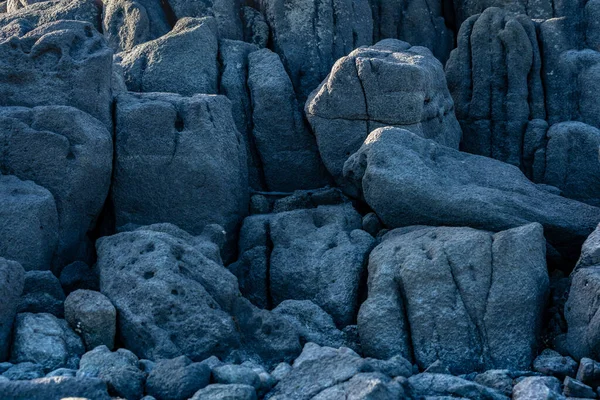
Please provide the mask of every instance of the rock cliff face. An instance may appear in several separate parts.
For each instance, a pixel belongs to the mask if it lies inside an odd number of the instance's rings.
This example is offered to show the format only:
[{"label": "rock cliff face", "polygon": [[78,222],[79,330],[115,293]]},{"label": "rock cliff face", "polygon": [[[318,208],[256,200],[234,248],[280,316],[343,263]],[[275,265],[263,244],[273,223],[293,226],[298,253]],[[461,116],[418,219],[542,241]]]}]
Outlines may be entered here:
[{"label": "rock cliff face", "polygon": [[600,394],[600,69],[600,0],[21,0],[0,1],[0,399],[255,400],[534,399],[597,398]]}]

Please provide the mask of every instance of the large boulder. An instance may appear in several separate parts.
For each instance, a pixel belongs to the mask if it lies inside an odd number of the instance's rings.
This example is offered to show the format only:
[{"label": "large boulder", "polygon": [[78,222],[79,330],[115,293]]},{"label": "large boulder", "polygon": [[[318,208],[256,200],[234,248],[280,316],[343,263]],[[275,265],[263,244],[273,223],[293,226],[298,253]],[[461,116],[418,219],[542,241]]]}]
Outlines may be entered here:
[{"label": "large boulder", "polygon": [[188,17],[200,18],[205,17],[214,17],[218,31],[218,36],[221,38],[238,40],[242,40],[242,28],[240,18],[240,2],[236,0],[189,1],[187,0],[169,0],[169,5],[174,17],[178,20]]},{"label": "large boulder", "polygon": [[529,181],[517,167],[484,157],[460,152],[425,139],[408,131],[395,128],[382,128],[371,133],[360,150],[349,159],[344,168],[346,180],[352,181],[357,194],[362,193],[366,201],[388,227],[397,227],[420,224],[438,226],[466,226],[493,231],[499,231],[538,221],[544,226],[546,236],[556,249],[567,255],[578,253],[580,245],[600,221],[600,209],[552,194]]},{"label": "large boulder", "polygon": [[48,1],[35,2],[26,7],[7,13],[0,13],[0,27],[5,27],[14,22],[18,23],[30,30],[47,23],[63,20],[75,20],[91,23],[96,29],[100,28],[99,23],[102,7],[94,0],[50,0]]},{"label": "large boulder", "polygon": [[240,235],[240,261],[230,267],[238,277],[242,293],[261,307],[275,306],[285,300],[311,300],[331,315],[338,326],[344,326],[353,323],[358,308],[360,284],[365,272],[366,257],[375,241],[367,232],[361,230],[362,223],[360,215],[348,204],[334,206],[320,206],[314,209],[307,209],[248,217],[244,222]]},{"label": "large boulder", "polygon": [[217,58],[218,48],[218,39],[214,18],[184,18],[179,20],[173,29],[168,33],[154,40],[137,45],[130,50],[120,53],[115,57],[123,69],[126,84],[129,91],[140,92],[171,92],[188,96],[199,93],[210,94],[217,94],[218,72]]},{"label": "large boulder", "polygon": [[247,163],[244,143],[234,124],[229,101],[223,96],[198,95],[187,97],[165,93],[131,94],[119,95],[116,100],[115,150],[116,157],[112,191],[117,228],[129,224],[140,226],[155,223],[170,222],[193,234],[200,234],[207,224],[215,223],[224,227],[231,240],[235,237],[236,227],[248,211]]},{"label": "large boulder", "polygon": [[530,120],[546,118],[544,96],[541,75],[541,58],[534,24],[526,15],[514,14],[499,8],[488,8],[482,14],[471,17],[462,25],[458,37],[458,47],[452,53],[446,67],[448,85],[456,106],[456,114],[463,131],[462,149],[468,152],[494,158],[523,168],[523,146],[525,133]]},{"label": "large boulder", "polygon": [[236,278],[220,262],[218,246],[205,236],[194,237],[172,225],[164,224],[150,226],[100,239],[97,244],[101,290],[112,302],[117,310],[120,342],[127,348],[135,352],[140,358],[157,359],[186,355],[193,361],[200,361],[212,355],[227,359],[246,358],[257,358],[267,363],[293,357],[299,349],[298,335],[289,323],[267,311],[257,309],[240,295]]},{"label": "large boulder", "polygon": [[173,359],[158,361],[148,376],[145,384],[147,394],[161,400],[186,400],[190,398],[199,390],[205,387],[209,384],[211,375],[211,370],[206,363],[194,363],[184,355]]},{"label": "large boulder", "polygon": [[372,44],[372,17],[368,0],[342,0],[334,2],[322,3],[318,0],[274,0],[272,1],[260,1],[272,33],[273,47],[282,59],[301,102],[305,100],[312,90],[316,88],[327,75],[332,66],[337,59],[346,55],[357,47]]},{"label": "large boulder", "polygon": [[79,336],[73,332],[66,321],[46,313],[33,314],[29,313],[22,313],[17,315],[15,323],[11,359],[12,363],[29,362],[40,364],[46,373],[62,367],[76,369],[79,364],[79,358],[84,352],[84,346]]},{"label": "large boulder", "polygon": [[368,299],[362,304],[358,319],[358,328],[364,353],[377,358],[388,358],[398,353],[408,358],[413,353],[419,367],[423,369],[439,360],[456,374],[491,369],[528,369],[536,355],[536,350],[549,283],[545,260],[545,242],[540,224],[530,224],[494,234],[469,228],[435,227],[401,228],[388,233],[370,255],[369,264]]},{"label": "large boulder", "polygon": [[111,104],[112,50],[108,47],[104,38],[91,23],[76,21],[59,21],[40,26],[20,37],[12,36],[7,39],[0,39],[0,106],[22,106],[31,107],[45,105],[65,105],[74,107],[88,113],[108,126],[112,125]]},{"label": "large boulder", "polygon": [[51,269],[53,256],[58,244],[58,216],[54,199],[51,193],[46,189],[30,181],[22,181],[13,175],[0,175],[0,256],[17,261],[27,270],[39,269],[46,270]]},{"label": "large boulder", "polygon": [[316,136],[320,154],[326,167],[336,180],[340,180],[344,163],[350,155],[357,151],[372,130],[384,126],[396,126],[408,129],[426,138],[432,139],[444,145],[457,148],[461,137],[461,130],[454,114],[453,101],[448,91],[442,65],[426,48],[412,47],[407,43],[389,39],[370,47],[358,49],[337,61],[327,79],[312,93],[305,106],[305,112]]},{"label": "large boulder", "polygon": [[25,281],[18,312],[21,313],[25,312],[34,313],[48,313],[54,315],[59,318],[63,318],[64,314],[64,306],[65,296],[59,280],[51,271],[44,271],[32,270],[25,273]]},{"label": "large boulder", "polygon": [[71,398],[78,398],[100,400],[110,400],[105,383],[99,379],[92,378],[82,379],[71,377],[58,376],[56,377],[43,378],[31,380],[5,381],[0,380],[0,392],[5,400],[11,400],[34,399],[39,400],[51,400]]},{"label": "large boulder", "polygon": [[71,107],[61,106],[42,106],[33,108],[15,107],[0,107],[0,145],[4,149],[0,157],[0,169],[5,170],[23,180],[31,180],[49,190],[53,195],[58,213],[59,232],[59,240],[55,264],[61,267],[79,258],[85,258],[90,249],[86,237],[87,232],[94,228],[97,219],[108,195],[112,170],[113,146],[111,134],[101,122],[82,111]]},{"label": "large boulder", "polygon": [[0,296],[3,305],[0,309],[0,362],[5,361],[8,357],[11,340],[11,334],[14,320],[20,300],[20,296],[24,286],[24,278],[25,272],[22,267],[18,262],[0,258]]},{"label": "large boulder", "polygon": [[103,345],[110,349],[114,348],[114,342],[116,331],[116,309],[106,297],[97,291],[85,290],[76,290],[67,297],[64,304],[64,308],[65,318],[72,328],[81,335],[87,350],[91,350],[99,346]]},{"label": "large boulder", "polygon": [[252,105],[253,138],[262,164],[266,188],[271,191],[290,192],[299,189],[310,189],[325,186],[327,182],[325,169],[320,160],[315,140],[305,123],[296,99],[292,84],[278,55],[267,49],[261,49],[248,55],[248,83]]}]

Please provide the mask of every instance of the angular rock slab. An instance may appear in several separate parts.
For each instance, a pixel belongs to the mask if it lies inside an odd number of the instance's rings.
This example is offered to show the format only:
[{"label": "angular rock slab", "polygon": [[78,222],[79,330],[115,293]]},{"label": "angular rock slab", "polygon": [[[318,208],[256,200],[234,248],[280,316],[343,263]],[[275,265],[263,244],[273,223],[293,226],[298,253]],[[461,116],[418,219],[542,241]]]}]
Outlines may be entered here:
[{"label": "angular rock slab", "polygon": [[20,37],[13,36],[0,42],[0,106],[22,106],[31,107],[45,105],[65,105],[78,108],[98,119],[107,126],[112,126],[111,107],[112,97],[111,88],[112,66],[112,50],[108,47],[104,38],[91,23],[77,21],[58,21],[41,26]]},{"label": "angular rock slab", "polygon": [[58,244],[58,216],[54,199],[49,191],[31,181],[23,181],[14,176],[0,174],[0,256],[17,261],[27,270],[41,269],[46,270],[51,268],[53,257]]},{"label": "angular rock slab", "polygon": [[339,58],[345,56],[357,47],[371,44],[373,27],[371,12],[368,0],[342,0],[324,3],[317,0],[275,0],[262,2],[262,7],[271,31],[274,49],[280,56],[289,74],[300,101],[305,101],[311,91],[315,89],[327,75],[335,61]]},{"label": "angular rock slab", "polygon": [[494,234],[469,228],[440,227],[436,228],[423,227],[401,228],[388,233],[381,244],[374,249],[369,258],[368,298],[362,305],[357,319],[362,348],[368,356],[385,359],[397,354],[410,357],[411,349],[420,368],[425,368],[439,360],[454,373],[466,373],[479,370],[500,369],[529,369],[535,356],[549,282],[545,260],[545,242],[541,225],[531,224]]},{"label": "angular rock slab", "polygon": [[407,43],[389,38],[371,47],[358,49],[337,61],[329,75],[311,95],[305,104],[305,112],[316,136],[318,148],[325,165],[336,180],[340,180],[344,163],[352,153],[358,150],[371,131],[382,126],[399,126],[450,147],[457,148],[461,137],[461,130],[454,114],[453,101],[448,91],[442,65],[426,48],[412,47]]},{"label": "angular rock slab", "polygon": [[129,91],[140,92],[170,92],[188,96],[201,93],[206,94],[217,94],[218,68],[217,64],[218,40],[215,21],[211,18],[184,18],[179,20],[173,29],[168,33],[155,40],[137,45],[130,50],[118,54],[116,60],[122,66],[126,84]]},{"label": "angular rock slab", "polygon": [[358,307],[358,293],[365,270],[366,258],[375,241],[368,233],[361,230],[361,216],[348,204],[336,206],[320,206],[315,209],[307,209],[249,217],[245,219],[240,236],[240,261],[230,267],[238,277],[242,293],[260,307],[275,306],[285,300],[311,300],[331,315],[338,326],[344,326],[353,323]]},{"label": "angular rock slab", "polygon": [[446,67],[448,85],[456,106],[456,114],[464,133],[462,149],[468,152],[494,158],[515,165],[523,167],[523,143],[528,121],[532,119],[544,119],[546,115],[541,74],[541,58],[534,24],[526,15],[516,15],[499,8],[488,8],[482,14],[471,17],[461,27],[458,38],[458,47],[452,52]]},{"label": "angular rock slab", "polygon": [[422,224],[436,226],[466,226],[493,231],[500,231],[533,222],[540,222],[544,227],[546,237],[558,250],[570,255],[579,252],[579,246],[592,231],[600,220],[600,209],[552,194],[541,189],[525,177],[518,168],[489,158],[460,152],[425,139],[406,130],[394,128],[383,128],[373,132],[359,151],[348,160],[344,168],[345,179],[352,182],[357,194],[362,193],[366,201],[388,227],[397,227]]},{"label": "angular rock slab", "polygon": [[155,223],[170,222],[193,234],[200,234],[206,225],[215,223],[224,227],[230,239],[234,237],[236,227],[248,211],[248,188],[245,146],[232,118],[230,102],[223,96],[199,95],[188,97],[165,93],[131,94],[119,95],[116,100],[115,153],[116,157],[112,191],[117,227],[131,224],[139,226]]},{"label": "angular rock slab", "polygon": [[49,190],[54,197],[59,220],[59,240],[55,264],[63,266],[75,260],[85,257],[87,250],[86,233],[93,228],[108,195],[112,170],[113,146],[112,135],[100,121],[75,108],[62,106],[42,106],[33,108],[15,107],[0,107],[0,145],[4,150],[0,156],[0,169],[16,176],[23,180],[31,180]]},{"label": "angular rock slab", "polygon": [[174,16],[178,20],[183,19],[186,17],[200,18],[205,17],[214,17],[218,31],[218,36],[225,39],[242,40],[242,30],[240,18],[239,2],[232,0],[215,0],[208,2],[204,1],[170,0],[168,3],[173,12]]},{"label": "angular rock slab", "polygon": [[25,273],[21,265],[17,262],[0,258],[0,295],[3,305],[0,309],[0,362],[5,362],[9,354],[11,334],[14,320],[19,304],[21,293],[24,287]]},{"label": "angular rock slab", "polygon": [[97,244],[101,291],[109,298],[117,310],[120,339],[126,348],[130,349],[141,358],[156,359],[186,355],[194,361],[201,361],[212,355],[227,359],[259,358],[265,362],[288,360],[300,351],[298,335],[284,319],[265,311],[257,309],[240,295],[236,278],[221,264],[218,246],[205,237],[193,237],[171,224],[159,224],[99,239]]}]

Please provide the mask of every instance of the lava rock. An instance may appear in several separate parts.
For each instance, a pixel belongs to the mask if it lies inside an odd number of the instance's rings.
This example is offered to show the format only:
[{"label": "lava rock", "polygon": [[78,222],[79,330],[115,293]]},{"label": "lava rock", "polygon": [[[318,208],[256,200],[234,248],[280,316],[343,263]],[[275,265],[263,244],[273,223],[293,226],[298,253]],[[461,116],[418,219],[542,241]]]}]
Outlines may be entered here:
[{"label": "lava rock", "polygon": [[28,6],[9,13],[0,13],[0,27],[5,27],[15,22],[21,23],[26,26],[28,31],[45,24],[62,20],[73,20],[85,22],[92,24],[96,29],[100,29],[98,23],[102,9],[94,0],[50,0],[46,1],[33,2]]},{"label": "lava rock", "polygon": [[239,2],[228,0],[214,0],[210,2],[178,0],[170,0],[169,5],[174,15],[172,16],[178,21],[184,19],[184,17],[214,17],[219,37],[227,39],[242,40],[242,31],[240,17]]},{"label": "lava rock", "polygon": [[566,396],[570,397],[581,398],[596,398],[596,393],[591,387],[586,385],[579,381],[569,376],[567,376],[564,381],[563,386],[564,387],[563,392]]},{"label": "lava rock", "polygon": [[25,275],[25,282],[19,307],[18,312],[22,313],[26,312],[31,313],[49,313],[54,315],[59,318],[64,318],[64,307],[65,295],[59,281],[53,273],[49,271],[28,271]]},{"label": "lava rock", "polygon": [[[494,234],[469,228],[425,227],[401,228],[388,233],[370,255],[369,266],[368,299],[362,304],[358,317],[358,327],[363,351],[370,356],[385,359],[397,354],[410,357],[413,352],[417,363],[422,370],[439,359],[454,373],[466,373],[479,370],[503,368],[516,370],[529,368],[534,357],[542,321],[541,316],[548,290],[548,278],[545,260],[545,244],[542,227],[537,223]],[[436,290],[430,290],[434,283]]]},{"label": "lava rock", "polygon": [[173,359],[158,361],[154,367],[150,372],[146,381],[146,393],[154,397],[158,400],[186,400],[190,398],[199,390],[207,386],[210,382],[211,370],[206,364],[198,363],[193,363],[188,357],[181,356]]},{"label": "lava rock", "polygon": [[21,265],[17,262],[5,259],[0,257],[0,296],[3,305],[0,309],[0,362],[5,361],[9,354],[9,350],[11,343],[11,334],[14,320],[19,304],[22,291],[24,287],[25,273]]},{"label": "lava rock", "polygon": [[65,318],[75,332],[79,333],[82,337],[86,348],[89,351],[101,345],[105,345],[110,351],[114,346],[114,340],[116,332],[116,310],[108,298],[99,292],[87,290],[77,290],[70,294],[65,301],[64,306]]},{"label": "lava rock", "polygon": [[461,378],[450,375],[430,373],[422,373],[408,378],[408,383],[413,396],[441,396],[458,397],[476,400],[508,400],[508,398],[495,390]]},{"label": "lava rock", "polygon": [[11,380],[30,380],[44,377],[44,372],[43,367],[39,364],[28,362],[23,362],[13,366],[3,373],[2,372],[2,376]]},{"label": "lava rock", "polygon": [[257,398],[254,387],[247,385],[233,384],[229,385],[225,384],[211,384],[195,393],[194,396],[189,400],[226,400],[230,399],[241,400],[256,400]]},{"label": "lava rock", "polygon": [[412,47],[407,43],[389,39],[370,47],[363,47],[338,60],[329,75],[311,95],[305,104],[305,112],[315,134],[319,151],[325,165],[337,182],[341,183],[344,162],[359,149],[371,131],[382,126],[396,126],[410,130],[419,135],[457,149],[461,136],[461,128],[454,114],[453,100],[448,91],[442,65],[426,48]]},{"label": "lava rock", "polygon": [[43,400],[51,400],[69,398],[81,398],[99,400],[111,400],[106,387],[105,383],[98,379],[81,379],[69,377],[49,377],[25,381],[0,381],[0,391],[5,399],[10,400],[30,399]]},{"label": "lava rock", "polygon": [[561,385],[559,380],[554,377],[527,377],[514,386],[513,391],[513,400],[552,400],[550,399],[562,400],[566,399],[561,394]]},{"label": "lava rock", "polygon": [[534,360],[533,369],[536,371],[546,375],[554,376],[560,379],[563,379],[568,376],[573,378],[577,374],[578,366],[577,362],[570,357],[566,356],[567,357],[562,356],[557,352],[550,349],[546,349]]},{"label": "lava rock", "polygon": [[82,289],[87,290],[93,290],[98,291],[99,287],[98,276],[96,271],[85,263],[80,261],[76,261],[63,268],[60,274],[60,282],[66,295],[76,290]]},{"label": "lava rock", "polygon": [[215,382],[221,384],[236,384],[252,386],[256,389],[259,389],[261,385],[261,381],[258,374],[251,368],[243,365],[226,364],[212,369],[212,376]]},{"label": "lava rock", "polygon": [[600,384],[600,363],[597,362],[589,358],[584,357],[580,361],[579,367],[577,371],[576,379],[581,382],[587,385],[594,387],[598,387]]}]

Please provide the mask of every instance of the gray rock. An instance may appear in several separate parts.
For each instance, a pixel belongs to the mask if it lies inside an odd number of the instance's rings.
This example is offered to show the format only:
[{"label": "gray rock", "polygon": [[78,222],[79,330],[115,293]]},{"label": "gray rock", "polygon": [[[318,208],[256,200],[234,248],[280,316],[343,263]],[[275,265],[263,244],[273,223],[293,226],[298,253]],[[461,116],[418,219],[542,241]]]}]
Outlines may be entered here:
[{"label": "gray rock", "polygon": [[246,155],[243,140],[235,127],[229,101],[223,96],[198,95],[187,97],[164,93],[120,94],[116,101],[115,153],[116,157],[112,191],[117,227],[132,224],[138,226],[154,223],[170,222],[193,234],[201,234],[206,225],[216,223],[225,228],[229,241],[226,251],[232,252],[237,226],[248,212],[248,191]]},{"label": "gray rock", "polygon": [[561,393],[561,385],[559,380],[554,377],[527,377],[514,386],[513,391],[513,400],[565,400],[565,397]]},{"label": "gray rock", "polygon": [[58,216],[54,199],[49,191],[31,181],[23,181],[14,176],[0,174],[0,256],[19,262],[27,270],[46,270],[51,268],[53,256],[58,244]]},{"label": "gray rock", "polygon": [[80,261],[76,261],[64,267],[60,274],[60,282],[66,295],[76,290],[81,289],[99,291],[99,285],[97,273],[94,269],[90,267],[85,263]]},{"label": "gray rock", "polygon": [[442,0],[431,1],[417,0],[375,0],[370,2],[374,21],[374,35],[375,41],[390,38],[403,40],[415,46],[421,46],[428,47],[441,62],[445,63],[451,50],[454,46],[454,34],[448,27],[445,18],[448,14],[447,3]]},{"label": "gray rock", "polygon": [[563,391],[564,395],[568,397],[581,398],[596,398],[596,392],[592,388],[577,380],[567,375],[563,383]]},{"label": "gray rock", "polygon": [[277,0],[262,2],[262,6],[271,30],[273,47],[282,59],[301,102],[305,100],[312,90],[316,88],[327,75],[336,60],[359,46],[372,44],[372,18],[368,0],[345,0],[328,3],[322,3],[317,0]]},{"label": "gray rock", "polygon": [[178,21],[186,17],[214,17],[218,31],[218,37],[227,39],[242,40],[242,31],[240,17],[239,2],[234,0],[215,0],[210,2],[198,1],[174,0],[170,0],[169,5],[173,12],[174,16]]},{"label": "gray rock", "polygon": [[207,386],[210,382],[211,370],[206,364],[200,363],[193,363],[188,357],[181,356],[173,359],[158,361],[155,366],[149,374],[146,383],[146,393],[153,396],[159,400],[186,400],[193,396],[197,391]]},{"label": "gray rock", "polygon": [[[542,313],[548,290],[548,279],[545,260],[545,245],[542,228],[539,224],[531,224],[494,234],[469,228],[429,227],[393,230],[384,237],[382,243],[371,252],[369,263],[368,299],[362,304],[358,317],[358,327],[363,351],[367,355],[383,359],[399,354],[411,358],[411,349],[420,368],[424,369],[438,359],[454,373],[466,373],[479,370],[503,368],[512,369],[528,369],[535,356]],[[435,282],[436,290],[431,290],[431,283]]]},{"label": "gray rock", "polygon": [[0,14],[0,27],[4,27],[13,22],[25,23],[29,30],[45,24],[62,20],[74,20],[88,22],[98,29],[102,8],[93,0],[51,0],[47,1],[35,2],[27,7],[8,13]]},{"label": "gray rock", "polygon": [[58,369],[50,372],[45,376],[48,377],[64,376],[71,377],[76,377],[77,370],[73,369],[65,368],[60,368]]},{"label": "gray rock", "polygon": [[285,300],[311,300],[332,316],[337,326],[344,326],[353,322],[358,308],[358,294],[366,257],[375,241],[369,234],[361,230],[361,217],[349,204],[334,206],[320,206],[315,209],[308,209],[265,215],[251,216],[245,219],[240,235],[240,261],[230,267],[238,278],[242,293],[261,308],[271,304],[276,305]]},{"label": "gray rock", "polygon": [[[77,21],[58,21],[41,26],[20,37],[13,37],[0,41],[0,106],[21,106],[30,107],[48,105],[64,105],[78,108],[103,122],[107,126],[111,126],[111,100],[112,52],[102,35],[89,23]],[[17,75],[21,79],[11,79]]]},{"label": "gray rock", "polygon": [[568,376],[575,377],[579,365],[570,357],[566,356],[562,356],[557,352],[550,349],[546,349],[533,361],[533,369],[545,375],[554,376],[560,379],[563,379]]},{"label": "gray rock", "polygon": [[315,141],[304,121],[295,97],[293,86],[278,55],[267,49],[261,49],[248,55],[248,83],[252,105],[253,138],[262,164],[266,188],[271,191],[292,191],[298,189],[310,189],[325,186],[327,182],[325,169],[319,158]]},{"label": "gray rock", "polygon": [[0,381],[0,392],[5,400],[23,400],[27,399],[46,400],[50,400],[70,398],[81,398],[99,400],[110,400],[105,383],[98,379],[81,379],[69,377],[50,377],[24,381]]},{"label": "gray rock", "polygon": [[259,49],[255,45],[241,41],[222,39],[219,43],[219,61],[222,65],[219,89],[219,93],[227,96],[231,103],[233,117],[237,128],[244,138],[248,163],[249,185],[256,190],[263,190],[264,184],[261,169],[261,160],[257,152],[255,143],[252,133],[252,106],[247,82],[248,76],[248,54]]},{"label": "gray rock", "polygon": [[279,363],[271,373],[271,375],[276,381],[280,381],[282,379],[288,374],[291,372],[292,368],[291,364],[285,363]]},{"label": "gray rock", "polygon": [[577,253],[579,246],[600,220],[600,209],[548,193],[529,181],[517,168],[489,158],[463,153],[422,138],[408,131],[395,128],[383,128],[373,132],[359,151],[352,156],[345,165],[344,173],[347,180],[352,181],[357,193],[362,192],[366,201],[388,227],[394,227],[422,224],[431,225],[469,226],[475,228],[498,231],[537,221],[543,225],[549,242],[561,253]]},{"label": "gray rock", "polygon": [[10,380],[30,380],[44,377],[44,373],[43,368],[40,364],[36,364],[31,362],[23,362],[13,366],[3,373],[2,376]]},{"label": "gray rock", "polygon": [[[464,135],[462,144],[465,151],[490,157],[518,166],[522,167],[523,151],[522,145],[528,121],[537,118],[545,119],[544,95],[541,77],[541,58],[533,22],[526,15],[514,14],[502,9],[493,7],[485,10],[482,14],[471,17],[461,27],[458,36],[458,48],[451,53],[446,69],[448,84],[456,105],[456,115],[462,127]],[[495,82],[509,82],[502,88]]]},{"label": "gray rock", "polygon": [[226,364],[212,369],[212,376],[215,383],[224,384],[235,384],[248,385],[254,387],[255,389],[259,389],[261,385],[261,381],[258,374],[251,368],[243,365]]},{"label": "gray rock", "polygon": [[194,237],[171,225],[164,224],[150,226],[100,239],[97,244],[101,291],[111,300],[118,312],[119,336],[122,344],[136,353],[139,357],[152,359],[171,358],[184,354],[194,361],[200,361],[212,355],[228,358],[259,359],[267,364],[289,359],[299,352],[299,340],[296,332],[287,321],[265,310],[258,310],[240,295],[236,278],[221,263],[218,251],[218,246],[205,237]]},{"label": "gray rock", "polygon": [[87,290],[78,290],[71,293],[66,299],[64,304],[65,318],[75,332],[80,334],[87,350],[91,350],[101,345],[105,345],[110,351],[114,346],[114,340],[116,332],[116,310],[108,298],[99,292]]},{"label": "gray rock", "polygon": [[450,375],[427,373],[411,376],[408,380],[409,385],[412,395],[421,398],[421,396],[441,396],[458,397],[475,400],[508,400],[508,398],[495,390],[461,378]]},{"label": "gray rock", "polygon": [[[59,242],[57,258],[54,263],[59,267],[87,256],[88,247],[86,233],[94,227],[108,194],[111,179],[113,150],[111,134],[102,123],[89,115],[75,108],[60,106],[43,106],[32,108],[12,107],[0,108],[0,142],[5,150],[0,158],[0,167],[23,180],[31,180],[49,190],[54,197],[59,220]],[[90,54],[78,63],[65,68],[66,74],[77,74],[76,69],[84,70],[89,67],[92,74],[100,65],[90,60],[105,57],[90,49]],[[84,79],[71,76],[72,81],[57,83],[59,78],[53,78],[52,84],[37,82],[50,92],[53,85],[76,85],[76,79]],[[39,38],[39,47],[47,40],[65,40],[62,36],[66,30]],[[73,30],[73,35],[85,35],[90,26],[64,26]],[[102,46],[102,39],[84,36],[88,45]],[[37,65],[36,72],[43,76],[54,76],[48,64],[48,70]],[[100,100],[95,93],[89,95],[89,101]],[[86,77],[86,83],[91,85],[96,77]],[[43,98],[38,89],[35,98]],[[47,102],[59,101],[48,97]],[[27,55],[32,57],[36,49]],[[86,103],[82,108],[91,107]],[[77,46],[74,41],[69,46]],[[72,96],[80,96],[75,91]],[[97,74],[104,74],[103,70]]]},{"label": "gray rock", "polygon": [[340,182],[345,160],[358,150],[371,131],[382,126],[396,126],[408,129],[426,138],[433,139],[444,145],[457,148],[461,137],[461,129],[453,111],[453,100],[448,91],[442,65],[426,48],[412,47],[407,43],[389,39],[370,47],[358,49],[337,61],[328,77],[310,96],[305,105],[305,112],[316,136],[318,148],[325,165],[336,180]]},{"label": "gray rock", "polygon": [[66,321],[46,313],[35,314],[27,313],[17,314],[15,324],[11,358],[12,363],[31,362],[42,365],[45,373],[63,367],[76,369],[79,363],[79,358],[84,352],[84,348],[80,338],[70,328]]},{"label": "gray rock", "polygon": [[413,365],[406,359],[399,355],[397,355],[387,360],[380,360],[372,358],[365,358],[365,360],[370,369],[374,371],[379,372],[391,377],[410,377],[413,373]]},{"label": "gray rock", "polygon": [[600,384],[600,363],[597,362],[589,358],[584,357],[580,361],[579,367],[577,371],[576,379],[590,386],[594,387],[598,387]]},{"label": "gray rock", "polygon": [[0,257],[0,296],[3,305],[0,309],[0,362],[4,361],[8,358],[11,341],[11,334],[14,320],[20,300],[20,298],[24,285],[25,277],[25,273],[21,265],[17,262],[5,259]]},{"label": "gray rock", "polygon": [[585,6],[586,26],[585,37],[587,42],[587,46],[592,49],[596,51],[600,51],[600,1],[596,0],[588,0]]},{"label": "gray rock", "polygon": [[20,303],[18,313],[22,313],[26,312],[33,313],[49,313],[54,315],[59,318],[64,318],[64,307],[65,295],[58,279],[49,271],[28,271],[25,275],[25,281]]},{"label": "gray rock", "polygon": [[484,386],[489,387],[498,391],[508,397],[511,397],[513,389],[514,383],[514,378],[510,370],[500,370],[492,369],[476,375],[474,382]]},{"label": "gray rock", "polygon": [[39,1],[31,0],[8,0],[7,3],[7,13],[12,13],[17,11],[20,9],[36,3]]},{"label": "gray rock", "polygon": [[229,385],[223,384],[211,384],[195,393],[193,397],[189,400],[256,400],[257,398],[254,387],[247,385],[233,384]]},{"label": "gray rock", "polygon": [[312,398],[315,400],[339,400],[356,398],[361,399],[394,400],[408,398],[408,393],[400,383],[380,373],[359,373],[346,382],[340,383],[334,386],[324,390]]},{"label": "gray rock", "polygon": [[372,212],[365,215],[362,220],[362,229],[364,230],[373,236],[376,236],[378,232],[383,228],[381,222],[375,213]]},{"label": "gray rock", "polygon": [[597,325],[600,324],[600,314],[597,313],[599,306],[595,300],[600,293],[600,265],[585,267],[581,267],[574,272],[571,277],[572,282],[568,299],[565,305],[564,314],[568,325],[567,340],[567,347],[569,352],[576,360],[586,357],[596,359],[600,358],[600,332]]},{"label": "gray rock", "polygon": [[119,349],[112,353],[106,346],[102,345],[82,355],[77,374],[77,378],[99,378],[107,384],[109,395],[117,397],[122,397],[128,399],[139,399],[143,394],[145,374],[139,369],[138,363],[138,359],[131,351],[124,349]]},{"label": "gray rock", "polygon": [[102,22],[103,32],[109,44],[115,52],[127,51],[140,44],[155,39],[168,33],[171,29],[164,12],[160,1],[156,0],[111,0],[106,2],[103,9]]},{"label": "gray rock", "polygon": [[254,44],[261,48],[266,47],[269,39],[270,29],[263,14],[252,7],[244,6],[241,9],[242,15],[243,33],[244,41]]},{"label": "gray rock", "polygon": [[284,197],[277,199],[273,202],[273,212],[276,213],[301,209],[310,208],[315,208],[321,205],[337,205],[350,202],[350,200],[345,196],[343,194],[339,188],[331,187],[325,187],[320,189],[302,191],[302,190],[295,191],[289,195],[282,194],[286,197]]},{"label": "gray rock", "polygon": [[336,347],[347,346],[344,334],[337,328],[331,316],[310,300],[285,300],[273,309],[273,313],[279,314],[290,322],[298,331],[302,340],[306,342],[312,342],[323,346]]},{"label": "gray rock", "polygon": [[171,92],[189,96],[200,93],[217,94],[217,83],[218,75],[217,62],[218,42],[215,21],[211,18],[198,19],[194,18],[184,18],[179,20],[173,29],[167,34],[149,42],[140,44],[128,51],[120,53],[116,56],[117,62],[122,66],[126,83],[128,90],[136,92]]},{"label": "gray rock", "polygon": [[270,212],[271,205],[268,199],[264,195],[257,194],[250,197],[250,214],[266,214]]}]

